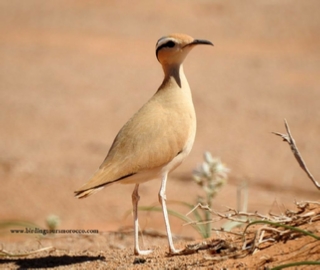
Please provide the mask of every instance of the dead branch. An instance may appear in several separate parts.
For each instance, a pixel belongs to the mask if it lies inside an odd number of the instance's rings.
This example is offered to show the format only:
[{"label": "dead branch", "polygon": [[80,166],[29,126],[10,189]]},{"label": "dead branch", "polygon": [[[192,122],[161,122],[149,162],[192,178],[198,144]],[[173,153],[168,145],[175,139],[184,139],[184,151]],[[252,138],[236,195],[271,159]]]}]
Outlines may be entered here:
[{"label": "dead branch", "polygon": [[285,118],[284,123],[285,121],[285,127],[287,131],[287,134],[283,134],[276,132],[271,132],[274,134],[278,136],[282,137],[283,141],[286,141],[289,145],[294,156],[302,169],[305,171],[309,178],[317,188],[318,189],[320,190],[320,185],[315,179],[311,173],[308,169],[299,151],[291,134],[288,123],[287,122]]},{"label": "dead branch", "polygon": [[[213,256],[205,257],[205,260],[220,261],[232,258],[242,258],[254,253],[259,250],[267,248],[278,242],[284,242],[306,235],[314,238],[319,241],[320,237],[310,231],[310,227],[306,228],[303,226],[312,223],[314,219],[318,220],[320,216],[319,202],[296,202],[297,211],[289,210],[280,215],[273,214],[263,215],[257,212],[251,213],[244,212],[228,207],[225,213],[221,213],[205,205],[198,204],[191,210],[194,211],[198,208],[206,211],[210,211],[212,215],[220,220],[224,219],[229,221],[236,222],[249,223],[243,231],[226,231],[222,228],[213,228],[214,231],[224,232],[218,235],[218,239],[207,240],[199,244],[189,245],[180,253],[185,255],[195,253],[201,250],[206,250]],[[204,222],[198,221],[193,221],[188,224],[201,224]]]},{"label": "dead branch", "polygon": [[212,220],[208,220],[200,221],[201,220],[194,221],[192,220],[183,224],[183,226],[196,224],[200,225],[215,222],[222,220],[227,220],[233,222],[245,224],[249,224],[251,221],[256,219],[261,220],[265,220],[275,222],[281,222],[285,223],[292,222],[292,218],[288,216],[281,216],[269,214],[268,216],[260,214],[261,213],[256,212],[252,213],[239,211],[230,207],[228,207],[226,212],[224,213],[219,212],[210,208],[206,205],[202,205],[201,203],[198,203],[191,211],[187,213],[187,215],[199,208],[206,211],[210,211],[215,218],[210,219]]}]

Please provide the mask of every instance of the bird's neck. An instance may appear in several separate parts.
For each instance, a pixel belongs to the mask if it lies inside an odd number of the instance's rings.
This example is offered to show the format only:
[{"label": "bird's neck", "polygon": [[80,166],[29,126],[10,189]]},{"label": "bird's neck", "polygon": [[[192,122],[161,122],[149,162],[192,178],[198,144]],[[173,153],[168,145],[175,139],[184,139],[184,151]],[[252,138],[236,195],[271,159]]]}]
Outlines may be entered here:
[{"label": "bird's neck", "polygon": [[189,89],[189,85],[184,73],[182,64],[176,64],[178,65],[163,66],[164,74],[165,75],[164,78],[162,85],[161,84],[160,89],[166,86],[171,86],[175,85],[179,87],[180,88],[185,88]]}]

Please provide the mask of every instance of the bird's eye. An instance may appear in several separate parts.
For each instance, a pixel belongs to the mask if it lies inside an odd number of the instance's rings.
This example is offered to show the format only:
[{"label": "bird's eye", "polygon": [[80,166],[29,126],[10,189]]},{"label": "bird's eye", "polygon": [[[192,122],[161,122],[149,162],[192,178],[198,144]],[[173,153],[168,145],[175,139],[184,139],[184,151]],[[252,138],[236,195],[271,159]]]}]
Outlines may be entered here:
[{"label": "bird's eye", "polygon": [[167,42],[165,45],[164,43],[165,47],[170,47],[171,48],[175,46],[175,43],[172,41]]}]

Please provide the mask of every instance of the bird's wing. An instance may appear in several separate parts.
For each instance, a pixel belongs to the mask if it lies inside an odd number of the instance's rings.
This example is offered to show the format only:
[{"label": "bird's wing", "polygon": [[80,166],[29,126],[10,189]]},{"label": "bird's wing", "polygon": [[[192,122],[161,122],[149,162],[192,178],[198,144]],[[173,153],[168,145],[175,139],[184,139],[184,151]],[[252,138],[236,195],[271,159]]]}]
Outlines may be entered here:
[{"label": "bird's wing", "polygon": [[173,110],[169,110],[160,103],[151,100],[140,109],[123,127],[119,132],[114,141],[105,160],[90,180],[75,193],[83,192],[83,191],[96,188],[122,180],[131,175],[161,167],[167,164],[177,155],[182,151],[185,146],[188,135],[188,124],[183,121],[184,117]]}]

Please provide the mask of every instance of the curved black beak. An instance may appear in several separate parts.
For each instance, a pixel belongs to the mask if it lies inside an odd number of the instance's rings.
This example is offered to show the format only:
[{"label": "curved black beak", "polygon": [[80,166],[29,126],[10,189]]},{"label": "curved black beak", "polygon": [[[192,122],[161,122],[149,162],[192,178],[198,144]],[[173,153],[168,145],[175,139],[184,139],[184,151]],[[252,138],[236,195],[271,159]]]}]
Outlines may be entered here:
[{"label": "curved black beak", "polygon": [[198,45],[202,44],[205,45],[209,45],[214,46],[213,43],[207,40],[197,39],[194,40],[190,43],[187,45]]}]

